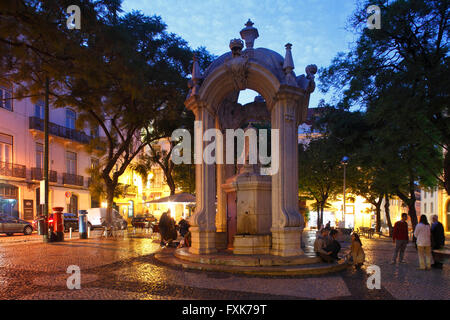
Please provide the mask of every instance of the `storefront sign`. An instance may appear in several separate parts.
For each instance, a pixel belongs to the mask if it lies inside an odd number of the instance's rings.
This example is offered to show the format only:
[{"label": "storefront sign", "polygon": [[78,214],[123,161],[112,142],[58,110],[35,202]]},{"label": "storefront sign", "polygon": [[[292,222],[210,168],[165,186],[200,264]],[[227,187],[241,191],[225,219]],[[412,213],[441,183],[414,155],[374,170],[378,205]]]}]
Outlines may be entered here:
[{"label": "storefront sign", "polygon": [[24,199],[23,202],[23,219],[26,220],[33,220],[34,216],[34,211],[33,200],[28,200]]}]

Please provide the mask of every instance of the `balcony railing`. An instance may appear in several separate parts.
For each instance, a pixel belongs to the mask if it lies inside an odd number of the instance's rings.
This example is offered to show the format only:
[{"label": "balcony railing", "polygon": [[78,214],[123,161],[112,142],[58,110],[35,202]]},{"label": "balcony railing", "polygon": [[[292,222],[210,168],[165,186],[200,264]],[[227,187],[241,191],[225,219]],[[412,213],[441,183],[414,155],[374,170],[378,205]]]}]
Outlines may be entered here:
[{"label": "balcony railing", "polygon": [[[87,144],[90,142],[91,138],[90,136],[81,131],[73,129],[58,125],[54,123],[49,123],[49,134],[60,137],[76,141],[80,143]],[[29,117],[29,129],[33,129],[41,131],[44,131],[44,120],[37,117]]]},{"label": "balcony railing", "polygon": [[[44,175],[43,170],[42,168],[31,168],[31,176],[32,180],[36,180],[39,181],[44,179]],[[49,170],[49,181],[52,182],[57,182],[57,172],[55,171]]]},{"label": "balcony railing", "polygon": [[63,184],[79,186],[84,186],[84,177],[75,174],[63,173]]},{"label": "balcony railing", "polygon": [[22,178],[26,178],[26,166],[7,162],[4,162],[0,161],[0,175],[13,177]]}]

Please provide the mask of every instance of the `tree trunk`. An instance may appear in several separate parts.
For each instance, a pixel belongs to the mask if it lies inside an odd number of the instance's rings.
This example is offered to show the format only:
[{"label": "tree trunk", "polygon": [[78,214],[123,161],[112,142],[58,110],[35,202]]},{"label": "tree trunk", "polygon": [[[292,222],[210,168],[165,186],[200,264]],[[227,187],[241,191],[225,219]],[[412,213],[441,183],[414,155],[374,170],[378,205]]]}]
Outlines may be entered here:
[{"label": "tree trunk", "polygon": [[112,225],[112,214],[114,199],[115,186],[113,183],[109,183],[106,187],[107,197],[107,208],[106,219],[106,223],[108,227]]},{"label": "tree trunk", "polygon": [[415,205],[416,200],[415,189],[414,181],[411,176],[410,181],[410,201],[408,201],[408,213],[410,217],[412,225],[414,231],[417,224],[418,223],[416,210]]},{"label": "tree trunk", "polygon": [[321,215],[320,219],[321,221],[321,225],[325,224],[324,223],[323,219],[323,215],[325,203],[324,201],[321,205],[320,211],[321,209]]},{"label": "tree trunk", "polygon": [[388,194],[385,194],[385,206],[384,204],[385,209],[385,213],[386,219],[388,226],[389,232],[389,236],[392,237],[392,235],[393,229],[391,220],[390,215],[390,209],[389,198]]},{"label": "tree trunk", "polygon": [[409,202],[408,205],[408,214],[411,220],[412,225],[412,229],[415,230],[415,228],[418,223],[416,210],[415,205],[415,198],[414,200]]},{"label": "tree trunk", "polygon": [[170,195],[174,195],[176,190],[176,186],[173,178],[171,172],[165,171],[166,181],[170,189]]},{"label": "tree trunk", "polygon": [[320,230],[320,224],[321,226],[320,219],[320,206],[319,202],[316,202],[317,208],[317,229]]},{"label": "tree trunk", "polygon": [[381,230],[381,206],[383,198],[383,194],[381,194],[378,200],[375,204],[376,212],[376,232],[380,232]]}]

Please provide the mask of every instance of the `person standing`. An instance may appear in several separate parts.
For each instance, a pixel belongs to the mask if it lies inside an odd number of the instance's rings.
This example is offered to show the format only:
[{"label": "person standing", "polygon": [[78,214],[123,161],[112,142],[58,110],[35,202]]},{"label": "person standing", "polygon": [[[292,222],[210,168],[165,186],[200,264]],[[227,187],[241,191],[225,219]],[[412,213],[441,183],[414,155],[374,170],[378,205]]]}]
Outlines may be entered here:
[{"label": "person standing", "polygon": [[[441,249],[444,247],[445,243],[445,235],[443,225],[438,220],[438,216],[433,214],[432,218],[431,233],[431,250],[436,250]],[[434,262],[431,266],[431,267],[435,268],[442,269],[443,265],[443,264],[438,258],[436,254],[432,251],[432,254]]]},{"label": "person standing", "polygon": [[427,270],[431,269],[431,233],[430,226],[427,219],[426,215],[421,215],[420,220],[415,229],[414,234],[417,240],[416,241],[418,249],[419,263],[419,270]]},{"label": "person standing", "polygon": [[391,264],[395,264],[397,260],[398,254],[400,257],[400,263],[406,263],[404,260],[404,253],[406,249],[409,238],[408,237],[408,231],[407,214],[402,212],[401,220],[396,222],[394,226],[393,233],[393,241],[396,245],[393,258]]}]

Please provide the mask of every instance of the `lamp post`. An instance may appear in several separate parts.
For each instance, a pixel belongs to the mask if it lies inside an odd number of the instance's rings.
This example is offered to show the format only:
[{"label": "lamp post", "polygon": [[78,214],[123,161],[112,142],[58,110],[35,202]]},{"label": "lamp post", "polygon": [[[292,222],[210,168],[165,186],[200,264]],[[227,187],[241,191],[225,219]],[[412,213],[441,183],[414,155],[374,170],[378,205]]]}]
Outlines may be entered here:
[{"label": "lamp post", "polygon": [[44,219],[44,227],[43,242],[50,242],[48,231],[48,226],[49,204],[49,79],[46,75],[45,82],[45,99],[44,122],[44,176],[45,196],[44,213],[43,211]]},{"label": "lamp post", "polygon": [[345,227],[345,223],[346,205],[346,165],[348,164],[349,158],[346,156],[344,156],[341,161],[342,166],[343,164],[344,170],[343,189],[343,215],[344,229]]}]

